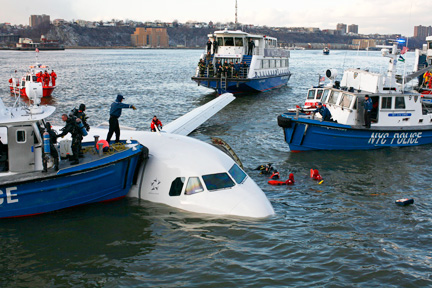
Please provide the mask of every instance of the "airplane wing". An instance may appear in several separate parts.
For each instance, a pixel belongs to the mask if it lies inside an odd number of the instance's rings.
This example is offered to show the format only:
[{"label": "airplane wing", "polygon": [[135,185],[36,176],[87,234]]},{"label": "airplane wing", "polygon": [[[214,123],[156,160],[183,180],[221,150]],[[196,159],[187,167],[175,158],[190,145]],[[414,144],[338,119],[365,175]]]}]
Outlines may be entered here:
[{"label": "airplane wing", "polygon": [[[408,75],[404,77],[404,82],[406,83],[419,76],[432,68],[429,66],[418,71]],[[401,79],[396,82],[401,83],[402,81],[402,79]]]},{"label": "airplane wing", "polygon": [[189,134],[198,127],[235,99],[235,97],[230,93],[226,93],[219,96],[213,100],[209,102],[204,105],[197,108],[173,121],[163,127],[162,132],[184,135],[185,136]]}]

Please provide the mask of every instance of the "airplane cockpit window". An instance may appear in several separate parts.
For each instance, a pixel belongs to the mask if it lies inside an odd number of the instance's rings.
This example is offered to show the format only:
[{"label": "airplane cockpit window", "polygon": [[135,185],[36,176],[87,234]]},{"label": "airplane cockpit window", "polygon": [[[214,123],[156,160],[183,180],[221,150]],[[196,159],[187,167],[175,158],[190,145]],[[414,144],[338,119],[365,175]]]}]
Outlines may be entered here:
[{"label": "airplane cockpit window", "polygon": [[172,182],[171,187],[169,193],[170,196],[180,196],[183,188],[183,186],[185,182],[185,178],[183,177],[178,177]]},{"label": "airplane cockpit window", "polygon": [[246,179],[247,175],[237,164],[234,164],[229,171],[229,173],[234,179],[237,183],[238,184],[240,184]]},{"label": "airplane cockpit window", "polygon": [[200,180],[198,177],[190,177],[188,180],[187,185],[185,190],[185,194],[187,195],[191,195],[196,193],[203,192],[204,190]]},{"label": "airplane cockpit window", "polygon": [[236,185],[228,175],[227,173],[219,173],[215,174],[203,175],[202,177],[207,188],[210,191],[229,188],[230,188]]}]

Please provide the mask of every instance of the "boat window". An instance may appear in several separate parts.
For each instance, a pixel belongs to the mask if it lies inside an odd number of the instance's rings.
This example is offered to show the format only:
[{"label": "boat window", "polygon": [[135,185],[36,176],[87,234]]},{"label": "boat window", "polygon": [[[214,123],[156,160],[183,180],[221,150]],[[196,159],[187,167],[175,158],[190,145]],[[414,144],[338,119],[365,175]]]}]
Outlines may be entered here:
[{"label": "boat window", "polygon": [[307,100],[308,99],[314,99],[315,97],[315,91],[314,89],[310,89],[308,92]]},{"label": "boat window", "polygon": [[242,47],[243,45],[243,38],[241,38],[235,37],[235,46],[237,46]]},{"label": "boat window", "polygon": [[217,40],[218,46],[223,46],[223,38],[222,37],[218,37]]},{"label": "boat window", "polygon": [[343,93],[342,99],[340,105],[345,108],[349,108],[352,100],[353,99],[353,95],[349,94]]},{"label": "boat window", "polygon": [[198,177],[190,177],[187,184],[185,191],[186,196],[187,195],[191,195],[197,193],[203,192],[204,190],[200,180]]},{"label": "boat window", "polygon": [[237,164],[234,164],[229,171],[229,174],[233,177],[237,184],[240,184],[246,179],[247,175]]},{"label": "boat window", "polygon": [[219,173],[215,174],[203,175],[202,177],[207,188],[210,191],[229,188],[234,186],[235,184],[231,178],[229,177],[227,173]]},{"label": "boat window", "polygon": [[275,60],[270,60],[270,68],[275,68]]},{"label": "boat window", "polygon": [[224,37],[224,46],[234,46],[234,41],[233,37]]},{"label": "boat window", "polygon": [[336,104],[340,93],[339,91],[332,91],[332,92],[329,97],[328,102],[328,103],[332,104]]},{"label": "boat window", "polygon": [[177,177],[172,183],[170,188],[169,195],[172,196],[180,196],[183,188],[183,186],[185,182],[185,178],[183,177]]},{"label": "boat window", "polygon": [[26,135],[25,130],[17,130],[16,133],[16,138],[17,143],[25,143],[26,141]]},{"label": "boat window", "polygon": [[330,91],[331,90],[324,90],[323,95],[321,102],[325,103],[325,102]]},{"label": "boat window", "polygon": [[322,88],[321,90],[320,88],[318,91],[317,89],[317,94],[316,99],[319,100],[321,99],[323,92]]},{"label": "boat window", "polygon": [[263,67],[264,69],[269,68],[269,60],[263,60]]},{"label": "boat window", "polygon": [[406,105],[405,107],[405,97],[395,97],[395,109],[405,109]]},{"label": "boat window", "polygon": [[432,49],[432,42],[429,42],[429,49]]},{"label": "boat window", "polygon": [[382,97],[381,104],[381,109],[391,109],[392,99],[392,97]]},{"label": "boat window", "polygon": [[282,67],[281,66],[281,60],[275,60],[276,62],[276,68]]}]

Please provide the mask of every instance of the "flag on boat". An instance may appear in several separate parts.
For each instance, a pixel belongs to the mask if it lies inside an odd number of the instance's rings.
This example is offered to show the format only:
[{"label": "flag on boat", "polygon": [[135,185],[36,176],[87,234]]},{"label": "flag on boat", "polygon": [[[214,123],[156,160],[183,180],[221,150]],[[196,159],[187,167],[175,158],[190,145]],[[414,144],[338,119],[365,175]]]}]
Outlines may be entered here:
[{"label": "flag on boat", "polygon": [[401,51],[401,55],[405,54],[409,49],[407,48],[409,47],[404,46],[406,47],[403,47]]},{"label": "flag on boat", "polygon": [[320,77],[322,76],[319,76],[319,82],[324,82],[325,81],[325,77],[324,76]]},{"label": "flag on boat", "polygon": [[398,59],[398,61],[405,62],[405,59],[400,55]]},{"label": "flag on boat", "polygon": [[39,49],[37,47],[35,51],[38,53],[39,51]]}]

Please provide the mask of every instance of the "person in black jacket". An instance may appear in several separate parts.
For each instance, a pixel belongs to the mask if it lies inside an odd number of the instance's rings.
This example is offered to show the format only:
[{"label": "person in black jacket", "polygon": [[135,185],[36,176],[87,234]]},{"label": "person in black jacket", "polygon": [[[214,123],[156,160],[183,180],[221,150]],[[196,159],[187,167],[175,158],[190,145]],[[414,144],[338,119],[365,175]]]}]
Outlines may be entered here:
[{"label": "person in black jacket", "polygon": [[81,130],[78,126],[77,121],[81,121],[80,120],[73,116],[68,117],[67,113],[62,115],[62,120],[66,123],[65,127],[62,128],[62,133],[59,134],[58,137],[64,137],[66,134],[71,133],[72,139],[72,152],[73,154],[71,160],[72,160],[71,165],[79,164],[79,154],[80,150],[81,142],[83,138]]}]

